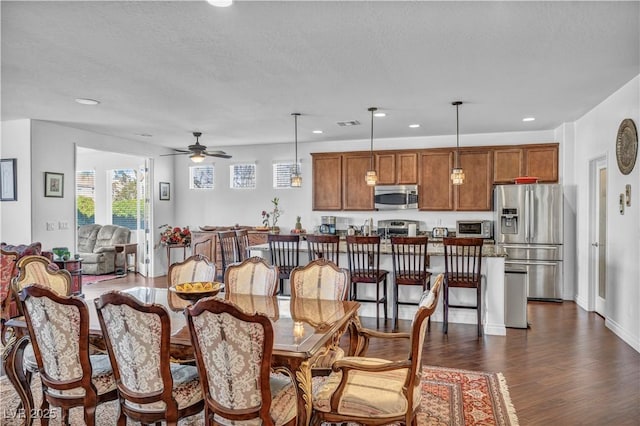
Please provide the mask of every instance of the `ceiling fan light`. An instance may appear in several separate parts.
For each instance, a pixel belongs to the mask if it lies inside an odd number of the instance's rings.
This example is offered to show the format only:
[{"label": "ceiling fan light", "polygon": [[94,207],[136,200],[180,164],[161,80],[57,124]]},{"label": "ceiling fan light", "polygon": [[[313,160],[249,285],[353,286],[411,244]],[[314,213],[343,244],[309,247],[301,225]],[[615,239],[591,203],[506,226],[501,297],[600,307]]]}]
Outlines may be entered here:
[{"label": "ceiling fan light", "polygon": [[233,1],[234,0],[207,0],[208,3],[213,6],[220,7],[227,7],[232,5]]},{"label": "ceiling fan light", "polygon": [[195,153],[189,156],[193,163],[200,163],[204,161],[205,157],[206,156],[201,153]]},{"label": "ceiling fan light", "polygon": [[378,183],[378,178],[377,174],[375,170],[370,170],[366,172],[365,180],[367,185],[370,186],[374,186]]}]

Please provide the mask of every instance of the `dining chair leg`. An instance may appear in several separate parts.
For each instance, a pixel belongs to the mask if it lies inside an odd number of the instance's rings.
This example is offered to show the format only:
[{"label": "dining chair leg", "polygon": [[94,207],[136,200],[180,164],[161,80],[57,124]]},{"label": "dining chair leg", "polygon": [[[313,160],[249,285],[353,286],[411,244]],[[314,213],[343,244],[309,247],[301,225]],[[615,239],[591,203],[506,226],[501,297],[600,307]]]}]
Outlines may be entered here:
[{"label": "dining chair leg", "polygon": [[446,280],[445,282],[443,294],[443,302],[444,300],[443,307],[443,333],[446,334],[448,333],[448,301],[449,303],[448,292],[449,290],[447,285],[446,284]]},{"label": "dining chair leg", "polygon": [[394,306],[393,319],[394,323],[393,326],[393,330],[394,332],[398,331],[398,320],[399,308],[398,295],[399,291],[398,287],[399,287],[397,283],[394,283],[394,289],[393,293],[394,301]]},{"label": "dining chair leg", "polygon": [[385,326],[388,319],[388,310],[387,289],[387,280],[386,275],[383,282],[383,300],[384,314]]}]

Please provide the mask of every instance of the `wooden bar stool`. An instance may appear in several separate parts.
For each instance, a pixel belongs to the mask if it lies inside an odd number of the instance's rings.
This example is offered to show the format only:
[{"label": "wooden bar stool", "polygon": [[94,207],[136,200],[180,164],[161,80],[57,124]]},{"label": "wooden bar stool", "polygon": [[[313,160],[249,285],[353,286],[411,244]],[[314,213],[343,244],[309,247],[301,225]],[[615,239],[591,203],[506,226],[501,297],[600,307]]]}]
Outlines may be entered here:
[{"label": "wooden bar stool", "polygon": [[299,234],[284,235],[276,234],[268,234],[268,241],[271,257],[271,263],[277,266],[279,270],[280,287],[278,294],[284,295],[284,279],[288,280],[293,269],[299,266]]},{"label": "wooden bar stool", "polygon": [[[380,269],[380,236],[346,236],[349,267],[351,277],[351,286],[352,290],[350,299],[359,302],[376,302],[376,323],[379,328],[379,304],[383,303],[385,323],[387,319],[387,278],[389,271]],[[357,293],[357,288],[358,284],[374,284],[376,287],[376,295],[375,299],[359,299]],[[380,294],[380,283],[383,283],[383,287],[382,294]]]},{"label": "wooden bar stool", "polygon": [[431,273],[427,271],[429,264],[427,252],[428,236],[418,236],[416,237],[391,237],[391,241],[394,275],[394,331],[398,330],[398,317],[399,305],[411,305],[418,306],[420,299],[419,294],[415,301],[405,300],[399,300],[399,285],[412,286],[420,286],[422,289],[421,293],[430,288],[430,281]]},{"label": "wooden bar stool", "polygon": [[335,235],[308,235],[306,238],[308,246],[309,263],[317,259],[322,258],[332,262],[337,266],[339,266],[339,236]]},{"label": "wooden bar stool", "polygon": [[218,275],[221,282],[224,278],[224,274],[226,269],[229,264],[236,262],[238,257],[237,255],[238,245],[237,243],[236,232],[233,230],[229,231],[224,231],[218,232],[218,239],[220,247],[221,259],[221,263],[222,267]]},{"label": "wooden bar stool", "polygon": [[236,236],[237,248],[238,262],[241,262],[245,260],[250,257],[248,249],[250,245],[248,231],[247,229],[240,229],[235,231]]},{"label": "wooden bar stool", "polygon": [[[479,238],[443,238],[445,257],[445,272],[443,302],[443,330],[446,335],[448,331],[448,308],[477,309],[477,317],[478,337],[482,336],[482,306],[481,273],[482,248],[484,240]],[[449,295],[450,288],[467,288],[476,289],[476,305],[469,305],[453,304],[449,303]]]}]

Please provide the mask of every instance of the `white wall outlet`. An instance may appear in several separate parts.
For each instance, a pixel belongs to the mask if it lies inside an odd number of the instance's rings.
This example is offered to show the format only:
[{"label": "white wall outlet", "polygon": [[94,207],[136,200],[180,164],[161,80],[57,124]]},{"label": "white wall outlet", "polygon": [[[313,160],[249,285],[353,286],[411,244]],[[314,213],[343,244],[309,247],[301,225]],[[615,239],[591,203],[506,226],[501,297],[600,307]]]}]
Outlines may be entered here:
[{"label": "white wall outlet", "polygon": [[56,228],[56,223],[54,222],[47,222],[46,225],[46,230],[49,231],[54,231]]},{"label": "white wall outlet", "polygon": [[60,221],[58,224],[58,229],[63,230],[68,230],[69,225],[67,221]]}]

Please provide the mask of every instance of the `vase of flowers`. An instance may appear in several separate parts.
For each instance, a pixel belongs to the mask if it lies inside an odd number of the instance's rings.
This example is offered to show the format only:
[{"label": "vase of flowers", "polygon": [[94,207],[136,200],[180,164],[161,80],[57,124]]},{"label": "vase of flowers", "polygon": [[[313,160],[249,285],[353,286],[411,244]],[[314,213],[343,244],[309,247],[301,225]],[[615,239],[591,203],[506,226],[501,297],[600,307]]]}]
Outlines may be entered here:
[{"label": "vase of flowers", "polygon": [[159,226],[159,228],[163,229],[160,236],[160,244],[164,246],[171,245],[190,245],[191,239],[191,234],[190,230],[188,226],[183,228],[177,227],[172,227],[167,224]]},{"label": "vase of flowers", "polygon": [[268,227],[271,233],[278,233],[279,229],[276,225],[279,217],[284,212],[279,206],[279,197],[275,197],[271,201],[273,208],[272,210],[268,212],[265,210],[262,211],[262,222],[264,226]]}]

